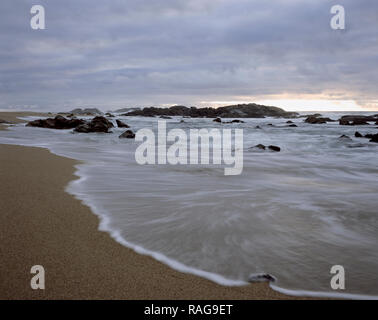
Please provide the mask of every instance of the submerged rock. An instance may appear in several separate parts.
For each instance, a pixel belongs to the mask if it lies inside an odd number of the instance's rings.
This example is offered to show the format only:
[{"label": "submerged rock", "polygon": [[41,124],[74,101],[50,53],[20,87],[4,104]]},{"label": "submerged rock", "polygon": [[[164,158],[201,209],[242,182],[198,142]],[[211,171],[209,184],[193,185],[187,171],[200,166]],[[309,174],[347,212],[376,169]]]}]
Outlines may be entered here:
[{"label": "submerged rock", "polygon": [[352,140],[349,136],[345,135],[343,135],[339,137],[339,139],[344,140],[352,141],[350,140]]},{"label": "submerged rock", "polygon": [[215,119],[214,118],[213,122],[222,123],[221,117],[220,119],[219,117]]},{"label": "submerged rock", "polygon": [[59,115],[54,118],[42,119],[31,121],[26,124],[26,126],[31,127],[36,127],[52,129],[58,129],[62,130],[67,129],[72,129],[84,124],[85,124],[85,120],[73,118],[72,119],[68,119],[60,115]]},{"label": "submerged rock", "polygon": [[116,122],[118,127],[121,128],[129,128],[131,127],[120,120],[117,119]]},{"label": "submerged rock", "polygon": [[248,278],[248,282],[252,283],[261,282],[275,282],[276,280],[276,278],[274,276],[267,273],[259,273],[257,274],[251,274]]},{"label": "submerged rock", "polygon": [[128,130],[126,131],[119,136],[119,138],[134,139],[135,137],[135,135],[133,131],[132,130]]},{"label": "submerged rock", "polygon": [[281,150],[281,148],[280,147],[271,145],[267,147],[266,146],[262,144],[259,144],[255,146],[250,148],[251,149],[257,149],[264,150],[268,149],[275,152],[280,152]]},{"label": "submerged rock", "polygon": [[159,117],[162,119],[168,119],[166,120],[171,119],[172,119],[172,117],[163,115]]}]

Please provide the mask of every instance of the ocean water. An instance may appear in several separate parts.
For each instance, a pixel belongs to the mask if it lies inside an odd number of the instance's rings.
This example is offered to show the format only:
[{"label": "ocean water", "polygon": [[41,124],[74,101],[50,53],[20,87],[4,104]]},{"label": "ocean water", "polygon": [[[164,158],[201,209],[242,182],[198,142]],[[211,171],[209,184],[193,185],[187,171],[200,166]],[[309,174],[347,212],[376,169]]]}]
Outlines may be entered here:
[{"label": "ocean water", "polygon": [[[64,131],[26,127],[20,124],[0,133],[0,143],[42,147],[48,149],[55,154],[84,161],[76,167],[78,179],[67,185],[67,191],[88,205],[101,219],[100,229],[109,232],[116,240],[140,253],[150,255],[178,270],[195,274],[225,285],[244,285],[251,274],[262,272],[274,275],[278,280],[271,285],[273,289],[294,295],[334,296],[356,298],[378,298],[378,145],[367,140],[354,138],[354,132],[377,133],[376,126],[339,126],[338,122],[321,125],[304,124],[303,119],[292,119],[299,127],[286,128],[286,119],[245,119],[245,124],[219,125],[208,119],[184,119],[186,123],[180,123],[181,118],[167,120],[168,129],[179,128],[186,130],[193,128],[242,128],[244,132],[244,169],[240,176],[224,176],[224,166],[206,166],[138,165],[135,160],[135,149],[141,142],[118,138],[123,129],[115,128],[112,134],[72,134],[70,129]],[[343,265],[346,273],[345,290],[335,292],[330,286],[332,265]],[[136,131],[141,128],[156,128],[158,118],[119,117]],[[281,146],[281,153],[249,149],[259,143]],[[342,113],[326,113],[332,119],[338,119]],[[343,134],[350,136],[352,140],[338,139]],[[255,129],[258,124],[262,129]]]}]

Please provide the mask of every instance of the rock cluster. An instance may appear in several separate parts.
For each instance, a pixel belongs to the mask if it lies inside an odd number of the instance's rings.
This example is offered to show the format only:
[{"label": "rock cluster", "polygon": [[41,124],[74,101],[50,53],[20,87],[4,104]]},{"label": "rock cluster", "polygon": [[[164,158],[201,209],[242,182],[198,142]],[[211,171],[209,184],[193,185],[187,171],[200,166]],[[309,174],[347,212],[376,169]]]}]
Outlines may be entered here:
[{"label": "rock cluster", "polygon": [[348,115],[341,117],[339,120],[339,124],[342,125],[352,125],[350,126],[357,125],[368,125],[370,121],[371,122],[378,122],[378,118],[376,115],[372,116],[354,115]]},{"label": "rock cluster", "polygon": [[79,108],[73,109],[75,110],[70,111],[71,114],[85,116],[83,115],[94,116],[99,115],[103,115],[103,113],[99,110],[96,108],[87,108],[83,109]]},{"label": "rock cluster", "polygon": [[109,129],[113,128],[114,126],[111,122],[104,117],[100,116],[98,116],[94,118],[89,122],[85,123],[78,126],[74,129],[74,132],[83,133],[90,133],[94,132],[105,133],[109,133]]},{"label": "rock cluster", "polygon": [[143,116],[147,117],[164,116],[181,116],[197,118],[199,117],[214,118],[220,117],[221,118],[263,118],[268,116],[275,117],[293,118],[298,116],[298,113],[292,112],[287,112],[281,108],[266,106],[255,104],[238,104],[240,105],[235,105],[216,108],[201,108],[181,106],[173,106],[169,108],[161,108],[151,107],[140,110],[134,110],[124,115],[131,116]]},{"label": "rock cluster", "polygon": [[315,114],[316,115],[311,115],[306,118],[305,121],[306,123],[313,124],[324,124],[328,122],[333,122],[335,121],[327,117],[321,117],[321,115]]},{"label": "rock cluster", "polygon": [[84,124],[85,124],[85,120],[73,118],[72,119],[68,119],[60,115],[59,115],[54,118],[42,119],[31,121],[26,124],[26,126],[31,127],[36,127],[54,129],[72,129]]}]

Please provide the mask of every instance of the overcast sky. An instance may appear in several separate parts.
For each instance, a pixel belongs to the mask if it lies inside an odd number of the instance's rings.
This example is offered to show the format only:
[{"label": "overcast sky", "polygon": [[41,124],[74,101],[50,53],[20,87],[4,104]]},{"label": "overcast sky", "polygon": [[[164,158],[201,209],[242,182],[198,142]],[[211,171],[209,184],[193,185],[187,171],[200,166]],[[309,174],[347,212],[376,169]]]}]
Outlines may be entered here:
[{"label": "overcast sky", "polygon": [[[290,109],[357,109],[362,107],[378,110],[378,0],[372,0],[183,0],[0,0],[0,109],[68,110],[77,107],[98,107],[105,110],[123,107],[178,104],[202,106],[212,106],[240,102],[262,102]],[[46,30],[32,30],[30,26],[30,8],[36,4],[44,5],[46,12]],[[336,4],[344,5],[346,12],[346,30],[331,30],[331,7]]]}]

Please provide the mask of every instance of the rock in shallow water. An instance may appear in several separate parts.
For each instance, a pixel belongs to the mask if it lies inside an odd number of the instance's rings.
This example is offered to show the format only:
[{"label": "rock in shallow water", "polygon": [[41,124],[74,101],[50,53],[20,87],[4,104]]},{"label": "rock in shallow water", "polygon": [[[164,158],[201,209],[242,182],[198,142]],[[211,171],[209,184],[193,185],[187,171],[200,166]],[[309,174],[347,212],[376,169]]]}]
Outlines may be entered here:
[{"label": "rock in shallow water", "polygon": [[265,145],[261,144],[259,144],[254,147],[262,150],[265,150],[266,149]]},{"label": "rock in shallow water", "polygon": [[126,124],[120,120],[117,119],[116,122],[118,127],[121,128],[130,128],[129,125]]},{"label": "rock in shallow water", "polygon": [[72,129],[77,127],[78,126],[85,124],[85,121],[81,119],[71,118],[73,119],[68,119],[60,115],[59,115],[54,118],[42,119],[31,121],[26,124],[26,126],[31,127],[36,127],[52,129]]},{"label": "rock in shallow water", "polygon": [[355,137],[358,138],[362,138],[363,136],[361,133],[357,132],[355,132]]},{"label": "rock in shallow water", "polygon": [[347,116],[342,116],[339,120],[339,124],[342,125],[352,125],[350,126],[357,125],[366,125],[370,124],[367,122],[374,122],[378,120],[376,117],[377,116],[373,116],[353,115],[345,115]]},{"label": "rock in shallow water", "polygon": [[378,143],[378,134],[374,134],[374,136],[373,134],[370,140],[370,142],[373,142]]},{"label": "rock in shallow water", "polygon": [[273,151],[278,152],[282,151],[281,150],[281,148],[277,146],[270,145],[268,148]]},{"label": "rock in shallow water", "polygon": [[126,138],[127,139],[134,139],[135,137],[135,135],[133,131],[132,130],[128,130],[126,131],[119,136],[120,139]]},{"label": "rock in shallow water", "polygon": [[341,140],[351,141],[352,140],[349,136],[345,135],[343,135],[338,138]]},{"label": "rock in shallow water", "polygon": [[74,132],[83,133],[90,133],[94,132],[103,133],[109,133],[109,129],[115,126],[108,120],[104,117],[100,116],[98,116],[94,118],[88,123],[83,124],[79,126],[74,129]]},{"label": "rock in shallow water", "polygon": [[305,122],[311,124],[326,124],[328,122],[333,122],[335,121],[329,118],[320,117],[315,115],[312,116],[310,116],[305,119]]},{"label": "rock in shallow water", "polygon": [[275,282],[276,280],[277,279],[273,276],[267,273],[259,273],[257,274],[251,274],[248,279],[248,282],[252,283],[261,282]]}]

